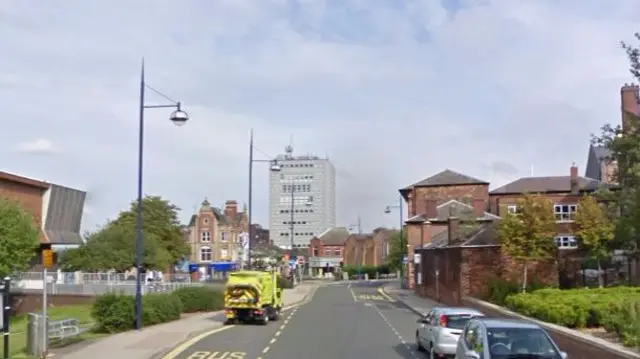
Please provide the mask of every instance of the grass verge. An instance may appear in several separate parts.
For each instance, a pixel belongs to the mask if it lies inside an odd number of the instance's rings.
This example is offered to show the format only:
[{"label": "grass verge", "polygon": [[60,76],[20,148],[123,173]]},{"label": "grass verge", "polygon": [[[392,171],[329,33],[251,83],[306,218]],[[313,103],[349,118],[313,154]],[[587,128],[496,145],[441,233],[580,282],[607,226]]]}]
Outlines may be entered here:
[{"label": "grass verge", "polygon": [[[9,344],[11,358],[29,358],[25,353],[27,338],[27,327],[28,319],[26,314],[12,317],[10,321],[10,330],[11,332]],[[91,328],[93,325],[93,320],[91,316],[91,305],[73,305],[75,306],[53,307],[48,309],[48,316],[51,320],[76,319],[81,328]],[[89,330],[74,338],[60,342],[51,342],[49,347],[52,348],[69,345],[84,340],[98,338],[105,335],[103,334],[95,333]],[[0,339],[0,354],[4,349],[4,344]]]}]

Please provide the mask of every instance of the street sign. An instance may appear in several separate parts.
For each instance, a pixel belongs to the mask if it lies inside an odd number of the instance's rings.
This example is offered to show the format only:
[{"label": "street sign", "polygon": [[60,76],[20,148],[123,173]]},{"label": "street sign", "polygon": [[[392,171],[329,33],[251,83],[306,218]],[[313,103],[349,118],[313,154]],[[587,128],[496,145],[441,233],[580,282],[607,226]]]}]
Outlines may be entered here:
[{"label": "street sign", "polygon": [[53,251],[49,248],[43,248],[42,251],[42,265],[46,268],[51,268],[53,265],[54,260],[53,259]]},{"label": "street sign", "polygon": [[403,260],[402,258],[403,264],[406,264],[408,260],[407,256],[405,256],[407,255],[403,256]]}]

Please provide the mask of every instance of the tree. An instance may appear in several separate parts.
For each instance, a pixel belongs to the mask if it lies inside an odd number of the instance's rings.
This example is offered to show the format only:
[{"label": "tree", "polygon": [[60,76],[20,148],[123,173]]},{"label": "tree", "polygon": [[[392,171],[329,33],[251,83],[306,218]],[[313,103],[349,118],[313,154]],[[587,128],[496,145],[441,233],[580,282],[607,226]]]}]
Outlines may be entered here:
[{"label": "tree", "polygon": [[403,265],[403,259],[406,254],[407,236],[406,230],[404,230],[401,237],[400,231],[394,231],[391,235],[389,239],[389,252],[387,256],[387,263],[390,270],[399,270]]},{"label": "tree", "polygon": [[578,204],[578,210],[576,214],[575,221],[578,228],[576,233],[581,245],[587,252],[589,256],[597,261],[599,287],[604,287],[601,271],[601,260],[609,256],[609,251],[608,244],[614,237],[614,226],[607,216],[605,211],[594,196],[588,195],[584,195],[580,200]]},{"label": "tree", "polygon": [[[640,118],[637,114],[627,112],[623,113],[624,132],[621,125],[613,126],[609,124],[603,126],[599,136],[592,136],[592,141],[594,145],[605,147],[610,151],[607,160],[617,164],[613,177],[614,182],[618,183],[620,187],[613,191],[602,190],[600,195],[608,199],[615,204],[615,238],[611,243],[618,249],[625,250],[629,258],[638,258],[640,254]],[[622,46],[629,60],[631,73],[640,83],[640,47],[631,45],[623,42]],[[635,38],[640,42],[640,33],[636,33]]]},{"label": "tree", "polygon": [[27,269],[31,260],[35,257],[37,249],[39,245],[39,229],[33,225],[32,217],[17,204],[4,198],[0,198],[0,278],[3,278],[17,271],[22,271]]},{"label": "tree", "polygon": [[[75,249],[65,251],[59,261],[61,266],[67,270],[76,270],[95,271],[108,270],[125,271],[135,266],[136,246],[137,201],[134,201],[128,211],[121,212],[118,217],[87,237],[86,243]],[[176,263],[190,253],[190,247],[183,241],[178,215],[178,208],[160,197],[154,197],[148,196],[143,199],[143,244],[142,267],[148,269],[164,269]]]},{"label": "tree", "polygon": [[526,195],[523,199],[518,201],[518,213],[509,213],[498,223],[498,236],[503,249],[516,261],[522,265],[522,291],[526,292],[528,280],[528,264],[532,261],[537,261],[549,258],[555,253],[555,248],[554,238],[556,234],[556,222],[551,201],[538,196]]}]

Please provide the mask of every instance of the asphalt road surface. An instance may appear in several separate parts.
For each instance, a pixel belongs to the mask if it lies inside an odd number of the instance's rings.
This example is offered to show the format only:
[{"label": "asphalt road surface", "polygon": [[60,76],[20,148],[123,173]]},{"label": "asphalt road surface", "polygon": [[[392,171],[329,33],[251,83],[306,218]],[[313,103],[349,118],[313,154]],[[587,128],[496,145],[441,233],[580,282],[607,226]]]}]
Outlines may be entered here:
[{"label": "asphalt road surface", "polygon": [[177,359],[328,359],[376,358],[385,359],[410,359],[425,358],[424,354],[416,352],[414,343],[417,316],[402,304],[380,292],[377,283],[362,283],[358,284],[327,286],[318,288],[311,300],[284,313],[278,322],[270,322],[267,326],[253,325],[239,325],[208,336],[191,346],[175,358]]}]

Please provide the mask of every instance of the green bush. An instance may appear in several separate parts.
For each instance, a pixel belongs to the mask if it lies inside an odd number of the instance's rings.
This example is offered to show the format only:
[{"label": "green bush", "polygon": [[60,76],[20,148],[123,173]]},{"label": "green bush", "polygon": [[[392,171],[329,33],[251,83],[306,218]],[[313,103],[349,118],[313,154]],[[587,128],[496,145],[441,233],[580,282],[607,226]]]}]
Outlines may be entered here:
[{"label": "green bush", "polygon": [[527,293],[521,293],[508,295],[504,302],[509,309],[530,317],[571,328],[602,327],[609,331],[616,332],[625,344],[631,346],[640,346],[640,287],[613,287],[609,288],[560,290],[556,289],[543,289]]},{"label": "green bush", "polygon": [[386,274],[390,273],[390,269],[388,265],[374,266],[362,266],[350,265],[346,265],[342,267],[342,272],[346,272],[351,276],[359,275],[363,276],[366,274],[371,278],[375,278],[376,274]]},{"label": "green bush", "polygon": [[[493,278],[487,282],[485,289],[485,298],[491,302],[502,306],[509,295],[521,293],[521,284],[514,281],[509,281],[498,278]],[[533,279],[527,286],[527,292],[532,292],[546,287],[541,283]]]},{"label": "green bush", "polygon": [[[135,298],[132,296],[109,293],[96,298],[92,308],[92,316],[96,322],[97,330],[102,332],[113,333],[130,330],[135,328]],[[183,309],[182,303],[177,295],[170,293],[146,294],[142,299],[142,320],[144,325],[150,325],[157,324],[179,319]]]},{"label": "green bush", "polygon": [[204,286],[190,286],[181,288],[173,292],[177,296],[178,296],[182,304],[184,313],[207,312],[221,310],[224,308],[224,301],[223,292]]},{"label": "green bush", "polygon": [[144,325],[151,325],[158,324],[180,319],[181,314],[183,310],[183,306],[179,296],[173,293],[154,293],[145,295],[142,299],[142,321]]},{"label": "green bush", "polygon": [[92,308],[92,316],[96,322],[97,330],[108,333],[114,333],[132,329],[135,325],[135,299],[133,296],[121,295],[113,293],[109,293],[98,297],[95,301]]}]

